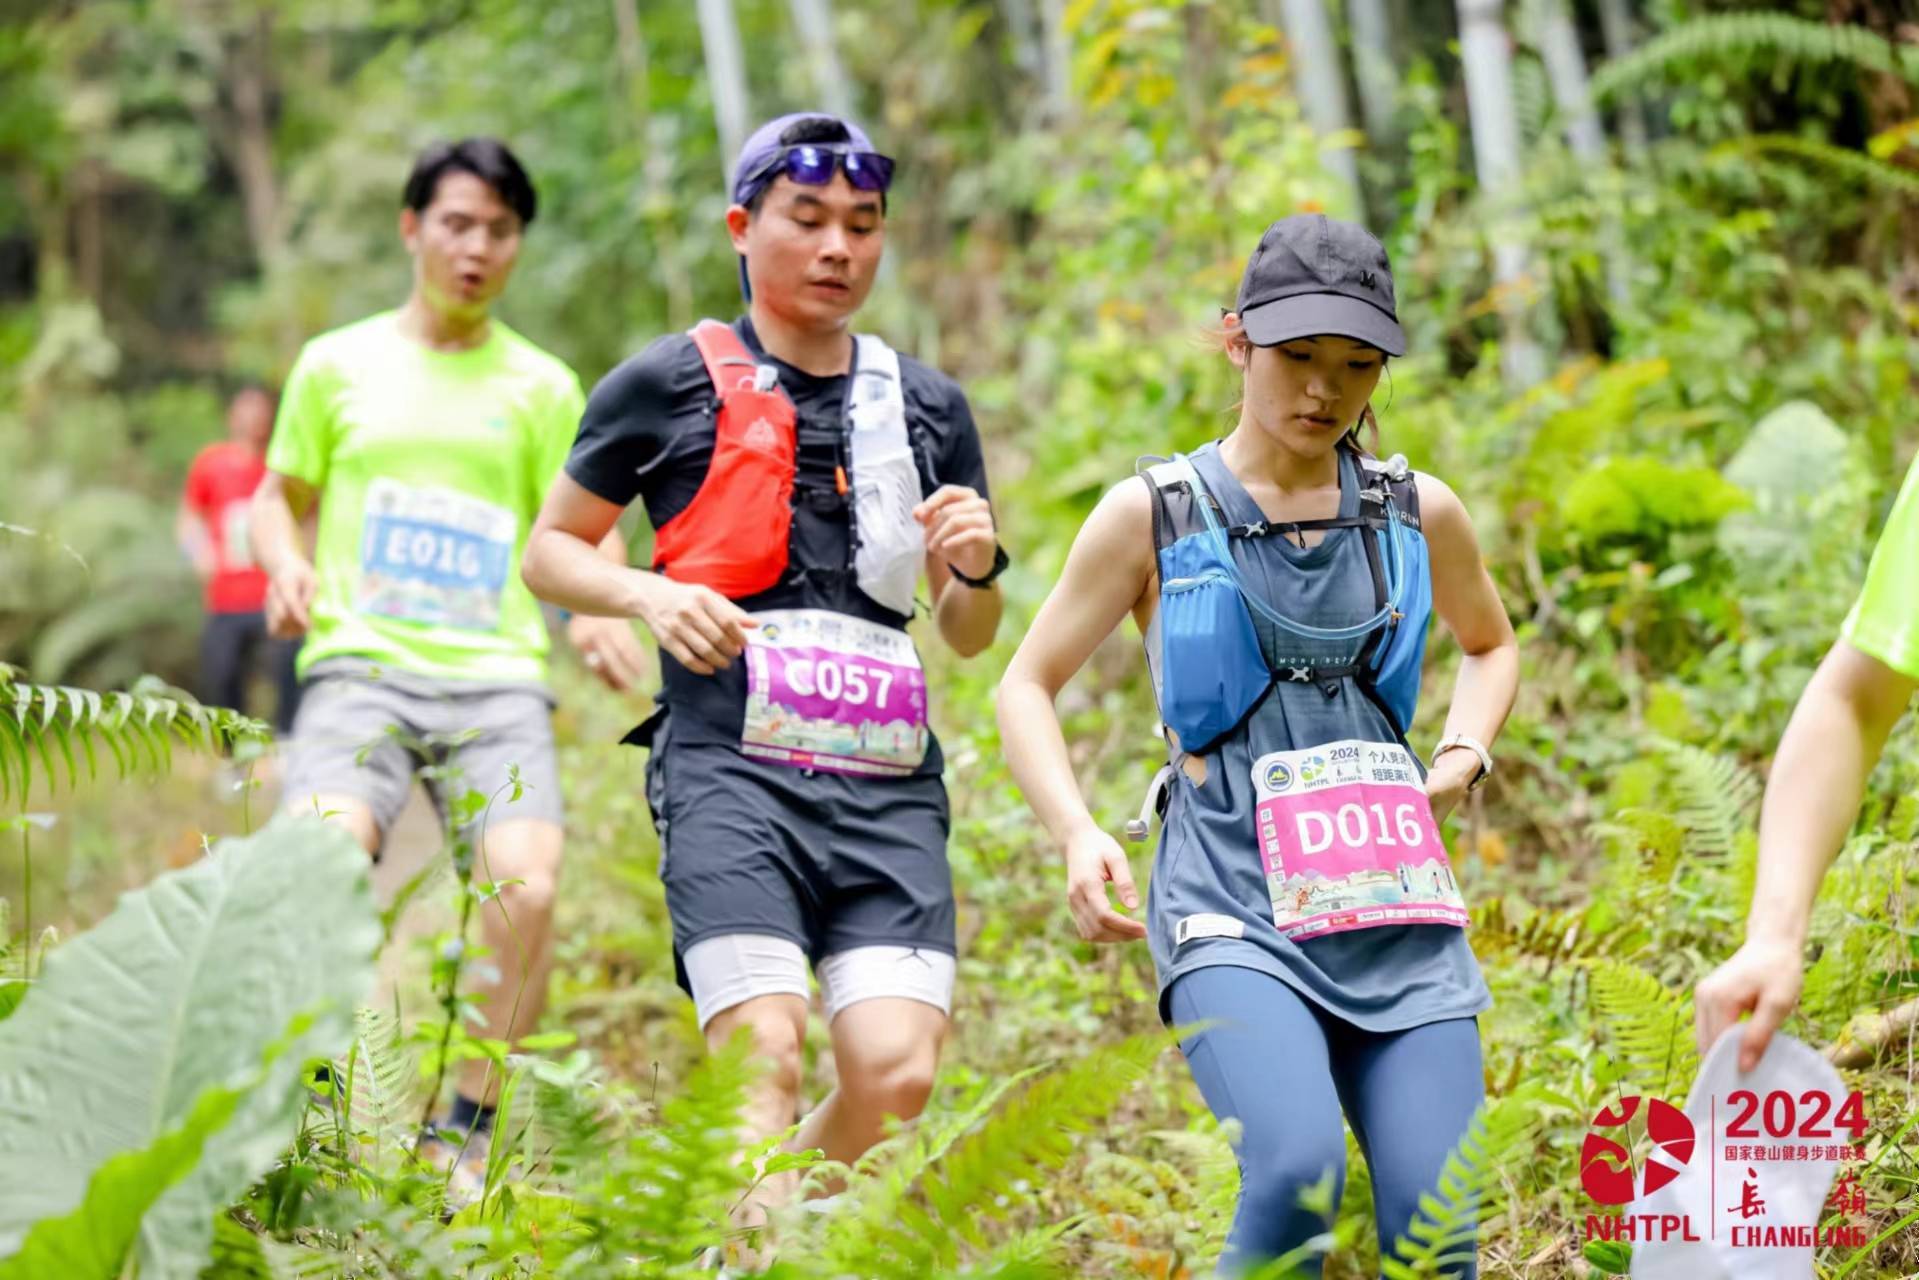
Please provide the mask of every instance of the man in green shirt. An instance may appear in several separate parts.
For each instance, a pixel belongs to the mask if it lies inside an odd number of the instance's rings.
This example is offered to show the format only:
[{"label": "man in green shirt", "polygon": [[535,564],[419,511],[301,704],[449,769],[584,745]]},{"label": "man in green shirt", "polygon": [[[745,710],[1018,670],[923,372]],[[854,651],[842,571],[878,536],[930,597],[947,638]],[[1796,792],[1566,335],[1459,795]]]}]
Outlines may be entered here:
[{"label": "man in green shirt", "polygon": [[1742,1036],[1738,1067],[1745,1072],[1756,1066],[1774,1032],[1797,1005],[1803,984],[1803,952],[1816,890],[1855,820],[1867,780],[1893,727],[1919,687],[1919,466],[1909,472],[1872,557],[1865,584],[1835,643],[1801,696],[1776,754],[1762,808],[1758,875],[1743,947],[1698,985],[1695,1003],[1698,1041],[1702,1053],[1746,1011],[1753,1015]]},{"label": "man in green shirt", "polygon": [[[518,559],[546,489],[566,458],[582,408],[581,386],[570,368],[491,317],[537,207],[533,186],[509,149],[481,137],[430,148],[418,158],[405,189],[399,229],[415,267],[412,292],[403,306],[322,335],[305,345],[289,378],[251,519],[253,543],[269,579],[267,618],[276,635],[305,634],[299,672],[310,683],[289,746],[285,802],[290,811],[328,814],[375,854],[403,808],[419,766],[437,806],[471,789],[492,803],[467,830],[476,850],[475,880],[508,885],[482,911],[481,934],[498,972],[475,993],[480,1035],[514,1042],[534,1028],[543,1007],[555,887],[562,851],[562,815],[546,684],[547,623],[519,577]],[[591,667],[617,690],[640,678],[641,651],[628,622],[576,616],[568,633]],[[468,1061],[458,1076],[450,1128],[484,1130],[499,1081],[484,1061]],[[455,1192],[477,1172],[486,1143],[467,1141]],[[315,553],[309,562],[295,528],[318,501]],[[601,552],[624,564],[625,547],[615,533]]]}]

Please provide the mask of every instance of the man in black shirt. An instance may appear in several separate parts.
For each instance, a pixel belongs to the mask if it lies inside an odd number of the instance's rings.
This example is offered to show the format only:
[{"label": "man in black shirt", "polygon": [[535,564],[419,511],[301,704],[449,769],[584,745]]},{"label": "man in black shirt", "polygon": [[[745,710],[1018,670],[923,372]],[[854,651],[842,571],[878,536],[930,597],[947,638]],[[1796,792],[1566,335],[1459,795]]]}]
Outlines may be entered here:
[{"label": "man in black shirt", "polygon": [[[795,1120],[812,962],[831,1032],[839,1086],[806,1121],[793,1145],[851,1163],[883,1134],[884,1116],[917,1116],[930,1092],[950,1008],[954,969],[954,898],[944,849],[949,823],[939,747],[926,726],[924,677],[907,626],[922,566],[939,635],[964,657],[990,646],[1002,609],[995,578],[1006,562],[996,539],[978,434],[963,393],[951,379],[850,329],[880,264],[891,165],[850,121],[810,114],[773,120],[750,137],[737,162],[727,228],[741,261],[748,315],[662,338],[609,374],[591,395],[573,452],[529,540],[522,573],[536,594],[581,613],[642,619],[662,648],[661,709],[629,739],[652,748],[647,774],[680,978],[714,1047],[746,1027],[769,1067],[747,1116],[756,1134],[777,1134]],[[654,572],[610,566],[593,548],[636,497],[659,532]],[[765,1200],[789,1193],[776,1178]]]}]

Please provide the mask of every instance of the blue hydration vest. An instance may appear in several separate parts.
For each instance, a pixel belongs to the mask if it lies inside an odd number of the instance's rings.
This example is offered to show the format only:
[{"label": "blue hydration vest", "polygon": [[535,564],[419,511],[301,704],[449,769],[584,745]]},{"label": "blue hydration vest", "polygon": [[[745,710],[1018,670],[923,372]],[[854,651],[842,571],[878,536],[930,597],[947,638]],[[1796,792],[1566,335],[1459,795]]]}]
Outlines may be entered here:
[{"label": "blue hydration vest", "polygon": [[[1418,699],[1421,663],[1432,602],[1427,549],[1420,527],[1417,485],[1402,456],[1383,463],[1343,441],[1359,462],[1365,482],[1357,515],[1296,522],[1230,524],[1189,459],[1177,455],[1144,471],[1153,495],[1154,534],[1160,580],[1158,610],[1145,642],[1160,713],[1177,753],[1206,755],[1243,725],[1281,680],[1309,682],[1335,693],[1339,681],[1349,680],[1384,710],[1403,744]],[[1375,615],[1345,628],[1314,627],[1288,617],[1281,602],[1265,601],[1248,588],[1231,553],[1232,541],[1347,528],[1366,529],[1364,548],[1374,582]],[[1255,612],[1281,631],[1313,640],[1363,640],[1353,661],[1336,666],[1270,667],[1263,655],[1252,619]]]}]

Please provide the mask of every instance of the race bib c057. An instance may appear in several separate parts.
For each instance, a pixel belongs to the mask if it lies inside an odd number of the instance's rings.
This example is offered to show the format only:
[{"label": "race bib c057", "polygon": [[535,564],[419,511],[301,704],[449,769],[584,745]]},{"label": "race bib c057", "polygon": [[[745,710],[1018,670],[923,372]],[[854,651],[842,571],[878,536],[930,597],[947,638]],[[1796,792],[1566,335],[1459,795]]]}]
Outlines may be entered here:
[{"label": "race bib c057", "polygon": [[1416,763],[1405,748],[1395,743],[1348,740],[1262,756],[1253,765],[1259,845],[1276,925],[1284,936],[1296,940],[1382,925],[1423,923],[1465,926],[1469,921]]},{"label": "race bib c057", "polygon": [[484,631],[498,628],[502,596],[518,529],[516,517],[506,509],[448,488],[410,486],[382,477],[371,482],[366,495],[357,606],[368,613],[425,624]]},{"label": "race bib c057", "polygon": [[741,750],[748,756],[802,768],[869,776],[908,776],[918,769],[929,746],[925,677],[911,637],[902,630],[827,610],[770,610],[753,615],[761,624],[746,634],[747,695]]}]

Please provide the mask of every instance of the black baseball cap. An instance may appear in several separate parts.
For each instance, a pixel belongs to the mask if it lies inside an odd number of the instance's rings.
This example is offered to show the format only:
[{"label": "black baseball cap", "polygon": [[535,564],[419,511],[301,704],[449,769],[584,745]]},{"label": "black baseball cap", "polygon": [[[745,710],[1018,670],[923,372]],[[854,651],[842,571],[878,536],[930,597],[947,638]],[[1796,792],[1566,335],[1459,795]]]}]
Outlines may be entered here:
[{"label": "black baseball cap", "polygon": [[1318,214],[1298,214],[1276,221],[1267,228],[1247,265],[1238,294],[1236,309],[1248,339],[1262,347],[1316,335],[1338,335],[1366,343],[1394,357],[1405,353],[1405,335],[1396,317],[1394,288],[1387,253],[1379,240],[1361,227]]}]

